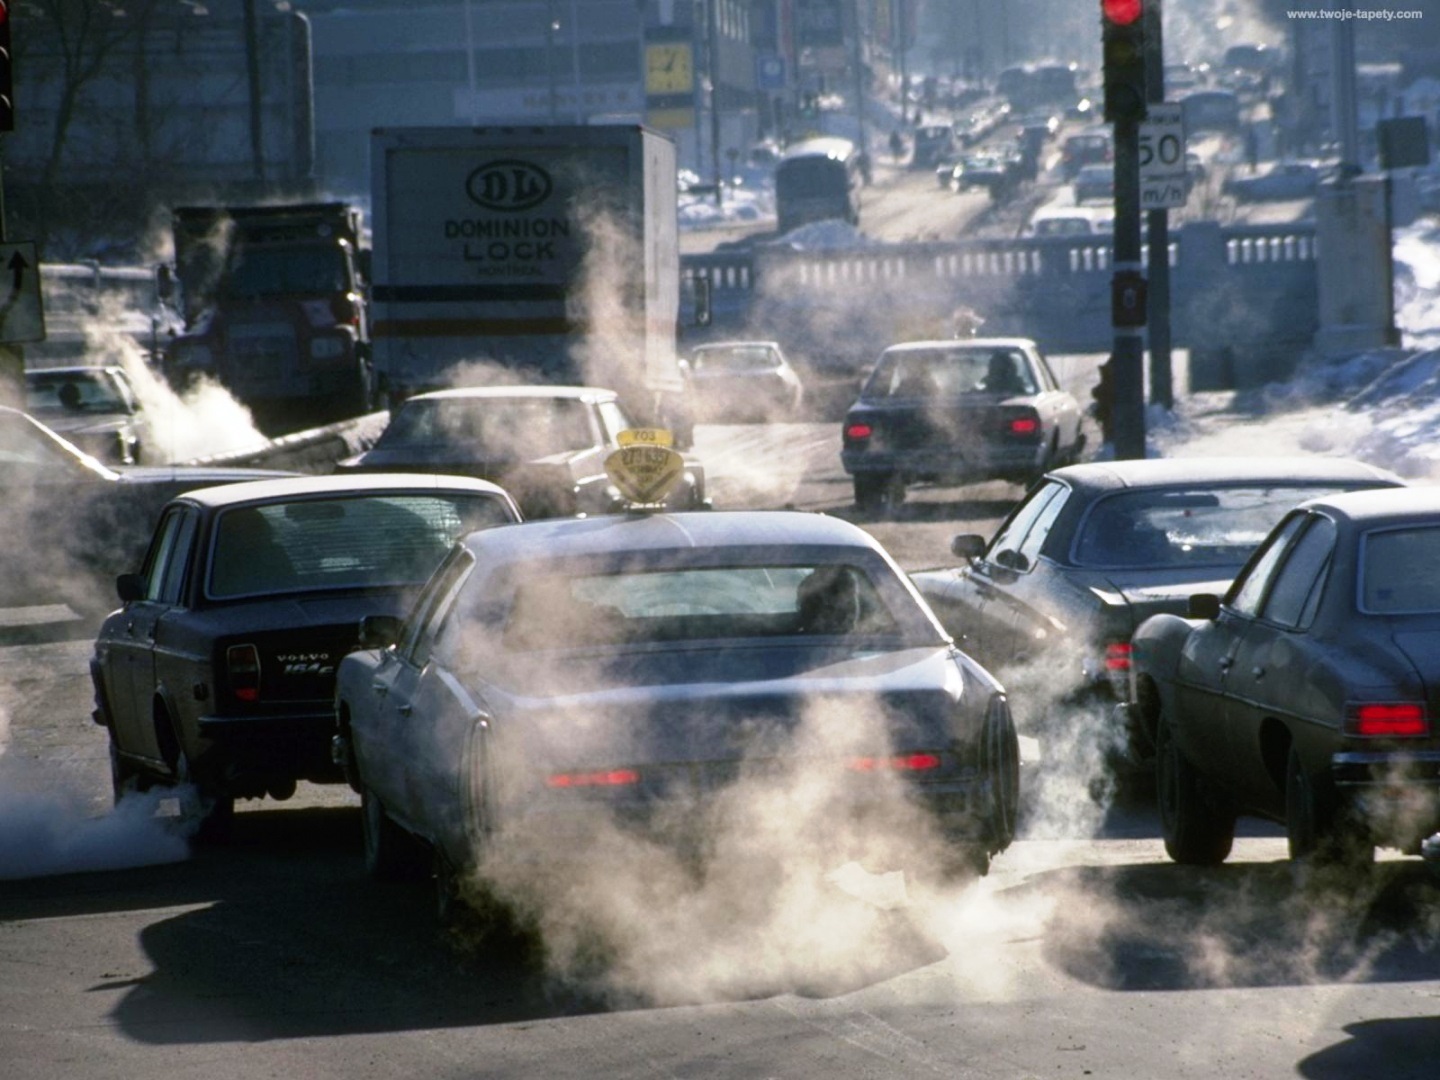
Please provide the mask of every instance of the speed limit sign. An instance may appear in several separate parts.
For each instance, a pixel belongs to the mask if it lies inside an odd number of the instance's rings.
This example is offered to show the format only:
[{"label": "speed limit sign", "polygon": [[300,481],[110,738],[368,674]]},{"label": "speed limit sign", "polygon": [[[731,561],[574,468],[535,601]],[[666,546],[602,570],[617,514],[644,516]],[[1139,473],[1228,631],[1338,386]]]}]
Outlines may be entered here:
[{"label": "speed limit sign", "polygon": [[1151,103],[1147,110],[1147,119],[1139,125],[1139,164],[1142,209],[1156,209],[1184,206],[1188,192],[1188,176],[1182,106],[1178,103]]}]

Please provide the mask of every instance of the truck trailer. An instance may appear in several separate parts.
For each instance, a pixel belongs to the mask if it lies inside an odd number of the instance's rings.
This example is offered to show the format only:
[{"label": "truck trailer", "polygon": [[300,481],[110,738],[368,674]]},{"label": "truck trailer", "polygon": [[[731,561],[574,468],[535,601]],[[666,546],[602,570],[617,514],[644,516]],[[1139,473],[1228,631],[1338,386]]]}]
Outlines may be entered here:
[{"label": "truck trailer", "polygon": [[666,136],[637,125],[585,126],[380,128],[371,137],[373,249],[372,290],[376,390],[387,405],[415,393],[452,386],[530,381],[589,385],[614,389],[637,422],[688,426],[678,416],[686,389],[676,347],[680,284],[677,227],[677,173],[675,145]]},{"label": "truck trailer", "polygon": [[[360,210],[342,202],[260,206],[188,206],[173,210],[174,270],[185,329],[166,346],[162,365],[171,383],[183,388],[202,375],[215,379],[251,410],[262,429],[275,433],[361,414],[370,408],[373,391]],[[162,293],[175,293],[162,275]]]}]

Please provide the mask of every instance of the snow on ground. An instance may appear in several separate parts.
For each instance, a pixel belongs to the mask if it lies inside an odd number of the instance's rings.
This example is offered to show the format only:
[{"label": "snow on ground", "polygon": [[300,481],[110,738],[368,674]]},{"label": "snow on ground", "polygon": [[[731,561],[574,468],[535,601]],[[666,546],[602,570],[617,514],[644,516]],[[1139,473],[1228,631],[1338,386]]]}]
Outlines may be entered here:
[{"label": "snow on ground", "polygon": [[1440,224],[1432,219],[1397,231],[1395,243],[1396,319],[1402,333],[1403,347],[1379,349],[1337,362],[1307,361],[1290,382],[1245,392],[1192,394],[1179,403],[1173,415],[1153,409],[1147,420],[1152,456],[1316,454],[1353,457],[1393,470],[1414,482],[1440,482]]}]

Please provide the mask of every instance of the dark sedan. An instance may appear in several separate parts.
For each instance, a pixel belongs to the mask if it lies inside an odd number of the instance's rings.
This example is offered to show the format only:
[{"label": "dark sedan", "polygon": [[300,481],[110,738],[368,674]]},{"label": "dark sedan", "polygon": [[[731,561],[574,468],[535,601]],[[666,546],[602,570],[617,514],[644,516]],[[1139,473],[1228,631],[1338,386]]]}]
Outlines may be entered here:
[{"label": "dark sedan", "polygon": [[1262,459],[1155,459],[1082,464],[1055,470],[1035,485],[988,542],[981,535],[959,535],[952,546],[968,565],[916,572],[911,578],[966,651],[1007,678],[1027,669],[1043,671],[1046,699],[1020,700],[1021,723],[1039,723],[1056,703],[1079,704],[1116,765],[1129,772],[1150,762],[1153,731],[1109,729],[1110,708],[1128,694],[1131,634],[1143,619],[1158,612],[1183,612],[1190,593],[1223,590],[1276,521],[1304,499],[1349,490],[1400,485],[1399,477],[1368,465],[1348,460],[1309,457]]},{"label": "dark sedan", "polygon": [[1239,815],[1255,815],[1285,824],[1292,860],[1357,866],[1370,862],[1377,844],[1417,855],[1425,838],[1440,828],[1440,627],[1440,487],[1337,495],[1308,502],[1283,518],[1221,599],[1212,594],[1192,597],[1189,618],[1161,614],[1142,624],[1134,638],[1135,711],[1158,734],[1157,781],[1165,849],[1178,863],[1215,864],[1228,857]]},{"label": "dark sedan", "polygon": [[1060,463],[1076,460],[1084,446],[1080,407],[1072,395],[1061,387],[1035,341],[1019,338],[970,338],[908,342],[884,350],[843,423],[842,465],[853,478],[856,506],[867,511],[902,502],[907,485],[923,481],[949,482],[996,477],[1024,482]]},{"label": "dark sedan", "polygon": [[[600,388],[535,385],[457,388],[415,395],[404,402],[371,449],[337,464],[339,473],[416,472],[472,476],[498,483],[511,493],[528,519],[610,513],[623,508],[623,501],[606,475],[603,462],[619,445],[620,432],[633,427],[615,392]],[[685,481],[671,497],[673,509],[699,509],[707,506],[703,466],[692,458],[686,460]]]},{"label": "dark sedan", "polygon": [[179,785],[198,800],[189,810],[203,830],[218,837],[226,830],[237,798],[288,798],[299,779],[323,782],[341,779],[330,758],[335,666],[356,643],[358,622],[364,615],[403,612],[459,534],[520,519],[511,497],[494,485],[467,477],[380,476],[297,477],[202,489],[177,497],[163,511],[142,568],[117,582],[123,607],[104,621],[90,664],[96,704],[94,718],[108,733],[115,797],[153,785]]},{"label": "dark sedan", "polygon": [[[795,837],[783,847],[787,860],[899,858],[924,871],[946,861],[981,869],[1011,841],[1018,796],[1018,747],[1003,690],[981,667],[958,651],[879,543],[853,524],[821,515],[779,511],[644,515],[531,523],[469,536],[440,568],[402,630],[393,620],[368,619],[371,647],[345,657],[338,673],[336,754],[361,794],[368,870],[381,877],[402,873],[421,851],[437,853],[446,891],[466,875],[528,861],[569,860],[613,842],[655,843],[702,860],[775,844],[767,835]],[[760,836],[748,824],[755,806],[774,806]]]}]

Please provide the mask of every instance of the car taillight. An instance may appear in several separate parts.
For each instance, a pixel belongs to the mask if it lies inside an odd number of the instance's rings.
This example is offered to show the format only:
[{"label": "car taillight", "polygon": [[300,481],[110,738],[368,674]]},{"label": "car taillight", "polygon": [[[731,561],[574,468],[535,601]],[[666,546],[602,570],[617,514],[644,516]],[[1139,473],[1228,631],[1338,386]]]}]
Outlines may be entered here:
[{"label": "car taillight", "polygon": [[1009,429],[1012,434],[1023,435],[1034,434],[1039,428],[1039,421],[1032,417],[1018,417],[1011,420],[1009,424]]},{"label": "car taillight", "polygon": [[636,769],[618,769],[578,772],[555,773],[549,776],[546,781],[547,787],[563,789],[586,787],[612,787],[638,784],[641,776]]},{"label": "car taillight", "polygon": [[1378,703],[1351,703],[1346,710],[1345,730],[1347,734],[1368,737],[1421,737],[1430,734],[1429,721],[1423,704],[1410,702],[1382,702]]},{"label": "car taillight", "polygon": [[1128,672],[1132,665],[1133,648],[1129,642],[1112,642],[1106,646],[1104,664],[1107,671],[1112,672]]},{"label": "car taillight", "polygon": [[860,422],[856,422],[847,425],[844,433],[846,438],[855,441],[862,441],[870,438],[873,434],[873,428],[871,424]]},{"label": "car taillight", "polygon": [[261,675],[260,659],[257,647],[251,644],[229,646],[226,655],[226,666],[229,685],[236,699],[243,702],[254,702],[259,699]]},{"label": "car taillight", "polygon": [[942,764],[940,754],[930,753],[912,753],[885,757],[859,757],[851,759],[848,763],[848,769],[857,772],[875,772],[887,770],[906,772],[928,771],[939,768]]}]

